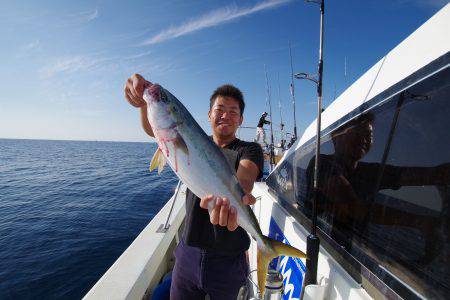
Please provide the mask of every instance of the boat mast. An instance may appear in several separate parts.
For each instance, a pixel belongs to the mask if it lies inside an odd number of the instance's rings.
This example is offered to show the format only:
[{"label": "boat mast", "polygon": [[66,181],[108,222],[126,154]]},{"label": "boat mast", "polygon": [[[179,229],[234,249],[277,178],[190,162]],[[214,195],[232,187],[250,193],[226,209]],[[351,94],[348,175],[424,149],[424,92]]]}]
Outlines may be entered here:
[{"label": "boat mast", "polygon": [[270,157],[270,168],[272,171],[275,165],[274,152],[274,146],[273,129],[273,125],[272,127],[273,122],[271,104],[271,96],[270,89],[267,72],[266,67],[266,65],[264,65],[265,77],[266,81],[267,95],[267,101],[269,105],[270,124],[271,142],[270,147],[269,145]]},{"label": "boat mast", "polygon": [[284,149],[285,144],[284,137],[284,126],[282,114],[281,96],[280,89],[279,73],[277,74],[278,84],[278,103],[280,115],[280,127],[281,131],[280,136],[281,134],[280,144],[283,151]]},{"label": "boat mast", "polygon": [[297,139],[297,130],[296,113],[295,104],[294,85],[294,77],[293,66],[291,48],[291,44],[289,41],[290,64],[291,66],[291,82],[290,89],[292,101],[293,108],[294,124],[294,136],[293,141],[296,141]]}]

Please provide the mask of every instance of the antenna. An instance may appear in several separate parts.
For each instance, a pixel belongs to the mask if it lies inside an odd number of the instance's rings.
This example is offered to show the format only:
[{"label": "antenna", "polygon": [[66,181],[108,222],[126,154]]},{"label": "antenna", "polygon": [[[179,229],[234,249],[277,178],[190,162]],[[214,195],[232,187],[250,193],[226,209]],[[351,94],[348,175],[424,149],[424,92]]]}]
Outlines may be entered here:
[{"label": "antenna", "polygon": [[336,98],[336,84],[334,81],[334,97],[333,102]]},{"label": "antenna", "polygon": [[[297,131],[296,112],[295,106],[294,83],[294,77],[293,66],[292,57],[291,44],[289,40],[289,51],[290,55],[291,75],[291,80],[290,89],[292,101],[293,108],[294,122],[294,132],[293,141],[297,140]],[[290,144],[293,144],[293,142],[290,142]]]},{"label": "antenna", "polygon": [[281,97],[280,88],[279,73],[277,73],[278,85],[278,101],[280,116],[280,144],[283,151],[285,142],[284,137],[284,127],[282,113]]},{"label": "antenna", "polygon": [[346,79],[347,75],[347,58],[345,55],[344,60],[344,76]]},{"label": "antenna", "polygon": [[271,142],[269,149],[270,147],[270,165],[272,171],[275,165],[274,154],[274,149],[273,126],[272,110],[271,105],[271,94],[270,89],[267,72],[265,63],[264,65],[264,69],[266,81],[267,91],[267,101],[269,105],[269,112],[271,121],[270,122]]}]

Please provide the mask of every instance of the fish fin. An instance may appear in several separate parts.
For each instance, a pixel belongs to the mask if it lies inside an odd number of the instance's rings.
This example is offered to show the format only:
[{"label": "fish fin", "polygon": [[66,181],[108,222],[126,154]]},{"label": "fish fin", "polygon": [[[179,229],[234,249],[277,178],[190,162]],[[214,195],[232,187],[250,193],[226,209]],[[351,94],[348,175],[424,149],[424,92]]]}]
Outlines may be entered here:
[{"label": "fish fin", "polygon": [[162,152],[160,148],[158,148],[153,157],[151,161],[149,169],[152,171],[158,167],[158,174],[160,174],[163,169],[165,165],[166,161]]},{"label": "fish fin", "polygon": [[273,239],[267,238],[266,238],[276,253],[275,257],[283,255],[283,256],[287,256],[301,258],[306,258],[306,254],[303,252],[289,245],[287,245],[279,241]]},{"label": "fish fin", "polygon": [[187,157],[189,153],[188,148],[184,140],[180,134],[178,132],[177,135],[175,139],[174,144],[175,148],[181,150]]},{"label": "fish fin", "polygon": [[281,255],[286,256],[301,258],[306,258],[306,254],[303,252],[289,245],[287,245],[281,242],[264,236],[264,243],[271,245],[267,248],[273,249],[273,252],[263,251],[258,244],[257,257],[257,266],[258,286],[262,297],[264,297],[264,293],[267,273],[268,271],[268,266],[271,260]]},{"label": "fish fin", "polygon": [[160,175],[164,168],[167,162],[166,158],[165,157],[162,153],[162,150],[161,153],[158,157],[158,175]]},{"label": "fish fin", "polygon": [[268,266],[271,260],[271,259],[270,255],[266,252],[262,251],[260,247],[258,247],[257,252],[257,275],[258,285],[261,299],[263,297],[264,297],[265,286],[267,273],[268,270]]}]

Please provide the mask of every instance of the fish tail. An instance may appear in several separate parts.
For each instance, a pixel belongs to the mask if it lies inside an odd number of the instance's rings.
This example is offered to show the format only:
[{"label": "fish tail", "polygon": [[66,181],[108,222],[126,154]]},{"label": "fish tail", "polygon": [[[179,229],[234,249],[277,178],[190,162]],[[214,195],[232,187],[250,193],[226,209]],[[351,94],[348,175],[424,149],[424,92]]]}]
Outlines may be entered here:
[{"label": "fish tail", "polygon": [[287,256],[301,258],[306,258],[306,254],[302,251],[301,251],[296,248],[273,239],[265,237],[266,241],[271,244],[272,247],[276,253],[276,257],[283,255],[283,256]]},{"label": "fish tail", "polygon": [[257,273],[259,290],[262,298],[264,295],[267,271],[268,271],[268,266],[271,260],[279,256],[287,256],[301,258],[306,258],[306,254],[303,252],[289,245],[287,245],[279,241],[263,236],[263,240],[265,245],[260,245],[258,242],[257,251]]}]

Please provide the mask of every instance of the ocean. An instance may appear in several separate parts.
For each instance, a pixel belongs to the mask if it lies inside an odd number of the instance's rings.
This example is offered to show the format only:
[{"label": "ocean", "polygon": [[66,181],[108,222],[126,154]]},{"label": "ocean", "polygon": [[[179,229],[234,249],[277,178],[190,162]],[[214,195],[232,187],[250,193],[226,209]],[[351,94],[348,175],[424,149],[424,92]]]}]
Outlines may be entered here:
[{"label": "ocean", "polygon": [[156,148],[156,144],[143,143],[24,140],[0,139],[0,299],[77,299],[82,298],[152,219],[172,195],[178,179],[169,167],[160,176],[155,172],[150,173],[148,169],[150,160]]}]

